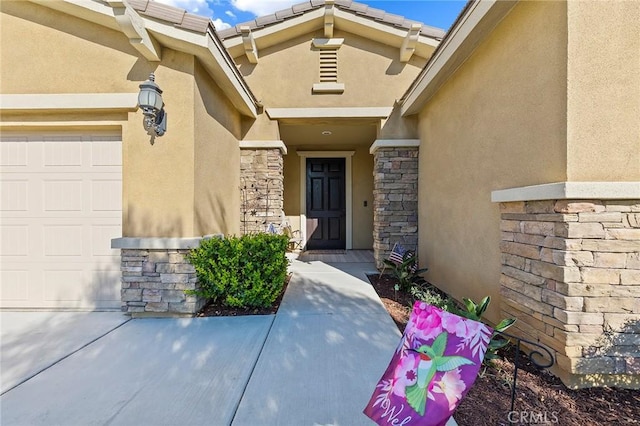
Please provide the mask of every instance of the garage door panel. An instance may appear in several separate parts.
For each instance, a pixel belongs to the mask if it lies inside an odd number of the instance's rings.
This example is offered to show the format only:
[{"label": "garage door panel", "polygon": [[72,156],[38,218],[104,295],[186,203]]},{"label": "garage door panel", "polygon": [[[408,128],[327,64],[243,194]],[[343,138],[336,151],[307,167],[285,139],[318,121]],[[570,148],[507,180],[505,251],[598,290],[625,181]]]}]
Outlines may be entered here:
[{"label": "garage door panel", "polygon": [[6,173],[2,172],[3,178],[0,184],[0,210],[3,219],[14,217],[28,218],[47,217],[59,218],[72,217],[77,218],[110,217],[120,219],[122,208],[122,186],[120,175],[115,173],[93,173],[90,177],[82,179],[70,178],[68,173],[35,174],[19,173]]},{"label": "garage door panel", "polygon": [[43,270],[43,280],[46,284],[44,288],[44,300],[49,302],[56,301],[71,301],[78,302],[89,298],[90,294],[85,294],[90,290],[84,280],[84,273],[80,264],[79,269],[73,270]]},{"label": "garage door panel", "polygon": [[26,212],[28,209],[28,198],[29,190],[28,192],[29,185],[27,179],[13,179],[0,182],[0,211],[4,211],[8,212],[12,211],[19,212]]},{"label": "garage door panel", "polygon": [[18,168],[27,166],[27,137],[13,137],[2,141],[0,145],[0,165],[4,167],[14,167]]},{"label": "garage door panel", "polygon": [[14,256],[23,257],[27,257],[29,254],[29,226],[21,224],[17,225],[6,224],[3,220],[3,223],[0,227],[0,256],[7,257],[5,256],[16,257]]},{"label": "garage door panel", "polygon": [[[92,270],[90,283],[92,292],[92,298],[95,300],[111,302],[114,306],[119,306],[121,297],[120,294],[120,276],[119,269],[117,272],[112,269],[110,270]],[[118,258],[117,266],[119,267],[119,260]]]},{"label": "garage door panel", "polygon": [[122,186],[121,181],[113,179],[94,179],[91,183],[91,212],[115,212],[120,213],[122,209]]},{"label": "garage door panel", "polygon": [[49,307],[56,304],[51,302],[73,302],[66,305],[76,307],[98,302],[110,302],[117,305],[120,301],[120,295],[119,274],[112,270],[103,270],[90,268],[87,264],[71,264],[64,266],[68,269],[62,269],[57,265],[51,265],[43,270],[43,282],[46,283],[43,289],[43,300]]},{"label": "garage door panel", "polygon": [[53,211],[72,212],[81,212],[83,209],[83,184],[82,180],[44,180],[42,184],[42,188],[44,199],[43,207],[45,212]]},{"label": "garage door panel", "polygon": [[2,194],[0,198],[0,258],[2,277],[0,292],[0,306],[16,308],[118,308],[120,304],[120,263],[119,250],[110,249],[111,239],[121,236],[122,222],[121,145],[118,135],[75,135],[53,135],[1,136],[0,143],[2,169],[0,175]]},{"label": "garage door panel", "polygon": [[77,257],[83,255],[83,230],[81,225],[44,225],[42,232],[44,248],[44,255],[48,257],[57,256],[72,256]]},{"label": "garage door panel", "polygon": [[17,270],[4,270],[0,271],[0,300],[6,301],[19,302],[27,301],[29,298],[28,288],[29,290],[29,272],[27,269]]},{"label": "garage door panel", "polygon": [[57,168],[61,166],[70,166],[81,167],[83,164],[83,145],[82,141],[79,137],[74,141],[68,141],[62,138],[48,138],[44,142],[39,144],[44,148],[43,165],[46,168]]},{"label": "garage door panel", "polygon": [[111,240],[114,238],[118,238],[120,233],[121,227],[119,224],[110,225],[93,225],[91,228],[91,254],[94,257],[107,256],[111,257],[118,256],[119,251],[115,249],[111,249]]},{"label": "garage door panel", "polygon": [[122,152],[120,144],[116,144],[111,141],[96,141],[91,144],[91,165],[94,167],[99,167],[103,168],[116,166],[119,167],[122,163]]}]

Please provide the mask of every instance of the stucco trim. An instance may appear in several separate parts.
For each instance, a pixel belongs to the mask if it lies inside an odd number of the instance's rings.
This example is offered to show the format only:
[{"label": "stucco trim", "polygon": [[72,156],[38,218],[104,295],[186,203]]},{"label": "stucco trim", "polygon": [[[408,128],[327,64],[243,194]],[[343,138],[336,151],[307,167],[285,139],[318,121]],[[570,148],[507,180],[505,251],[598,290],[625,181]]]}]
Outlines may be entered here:
[{"label": "stucco trim", "polygon": [[300,156],[300,228],[303,244],[303,250],[306,246],[307,239],[306,220],[306,158],[345,158],[345,186],[346,220],[346,234],[345,249],[349,250],[353,248],[353,214],[352,175],[352,158],[356,151],[297,151],[298,156]]},{"label": "stucco trim", "polygon": [[112,7],[115,18],[122,31],[129,39],[130,44],[144,56],[148,60],[152,62],[159,62],[161,59],[161,47],[157,41],[150,35],[144,26],[141,16],[124,0],[106,0],[107,4]]},{"label": "stucco trim", "polygon": [[285,144],[282,140],[252,140],[248,141],[240,141],[239,144],[240,149],[279,149],[284,156],[288,153],[287,148]]},{"label": "stucco trim", "polygon": [[133,111],[137,110],[137,99],[138,93],[90,93],[88,94],[6,94],[0,95],[0,110],[4,112],[9,111],[14,111],[73,110],[110,110]]},{"label": "stucco trim", "polygon": [[266,111],[270,119],[297,119],[320,118],[364,118],[383,119],[389,117],[392,111],[392,107],[349,107],[335,108],[327,107],[325,108],[267,108]]},{"label": "stucco trim", "polygon": [[125,237],[115,238],[111,240],[111,249],[117,249],[189,249],[198,247],[203,239],[214,238],[222,238],[223,234],[214,234],[201,237],[185,238],[139,237]]},{"label": "stucco trim", "polygon": [[325,82],[321,83],[317,83],[313,84],[312,89],[312,93],[331,93],[340,94],[344,92],[345,88],[344,83]]},{"label": "stucco trim", "polygon": [[312,41],[313,47],[320,49],[333,49],[337,50],[342,46],[344,42],[344,38],[314,38]]},{"label": "stucco trim", "polygon": [[418,76],[403,98],[401,106],[401,114],[404,116],[418,113],[427,102],[474,51],[481,42],[509,12],[517,2],[500,0],[486,0],[474,2],[467,7],[464,13],[455,23],[434,53],[423,70]]},{"label": "stucco trim", "polygon": [[381,148],[388,148],[411,147],[420,147],[420,139],[376,139],[369,149],[370,154],[374,155],[376,151]]},{"label": "stucco trim", "polygon": [[640,199],[640,182],[559,182],[547,184],[537,185],[521,187],[492,191],[491,196],[491,202],[509,202],[564,199],[589,199],[611,200]]},{"label": "stucco trim", "polygon": [[[282,42],[281,35],[286,33],[288,40],[315,30],[325,28],[325,9],[321,7],[314,9],[310,2],[295,5],[291,8],[251,21],[239,24],[229,29],[218,32],[224,43],[234,57],[243,54],[240,26],[249,25],[252,29],[259,48],[263,49]],[[400,48],[408,30],[415,22],[396,15],[386,14],[369,15],[368,11],[374,11],[374,8],[354,9],[343,4],[337,4],[333,9],[333,29],[341,30],[355,34],[359,34],[371,40],[395,47]],[[419,34],[416,52],[420,57],[428,58],[434,48],[445,34],[445,30],[423,25]]]}]

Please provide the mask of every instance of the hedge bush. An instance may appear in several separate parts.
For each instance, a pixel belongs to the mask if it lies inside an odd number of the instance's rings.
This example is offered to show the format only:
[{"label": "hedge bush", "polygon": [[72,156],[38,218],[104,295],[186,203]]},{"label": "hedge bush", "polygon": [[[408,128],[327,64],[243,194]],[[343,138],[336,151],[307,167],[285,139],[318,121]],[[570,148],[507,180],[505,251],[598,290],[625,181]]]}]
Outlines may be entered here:
[{"label": "hedge bush", "polygon": [[284,235],[264,234],[254,234],[238,237],[215,238],[203,240],[198,248],[191,250],[187,258],[195,268],[200,284],[200,289],[191,293],[231,307],[263,308],[271,306],[282,291],[287,272],[288,261],[285,255],[289,239]]}]

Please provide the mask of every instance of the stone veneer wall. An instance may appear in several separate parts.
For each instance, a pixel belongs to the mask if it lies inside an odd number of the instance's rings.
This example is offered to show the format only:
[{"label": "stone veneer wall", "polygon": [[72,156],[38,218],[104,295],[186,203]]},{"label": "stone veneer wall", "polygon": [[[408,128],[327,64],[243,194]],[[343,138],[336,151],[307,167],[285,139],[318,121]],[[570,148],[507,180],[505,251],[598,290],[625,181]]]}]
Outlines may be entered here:
[{"label": "stone veneer wall", "polygon": [[189,249],[121,249],[122,287],[121,291],[122,311],[137,316],[179,315],[184,314],[191,315],[199,311],[204,305],[207,300],[191,295],[186,295],[184,290],[193,290],[197,288],[197,278],[194,267],[185,259]]},{"label": "stone veneer wall", "polygon": [[374,154],[374,256],[378,268],[383,267],[383,259],[387,258],[395,243],[400,243],[407,249],[416,250],[418,239],[418,147],[379,147]]},{"label": "stone veneer wall", "polygon": [[613,385],[634,388],[640,387],[640,200],[611,201],[557,200],[551,201],[513,202],[501,204],[502,258],[501,290],[503,316],[517,317],[516,332],[524,337],[541,343],[555,351],[557,365],[553,371],[570,387]]},{"label": "stone veneer wall", "polygon": [[281,148],[269,148],[259,149],[241,149],[240,179],[241,185],[241,191],[240,195],[241,209],[240,215],[241,221],[240,231],[244,234],[256,232],[264,232],[270,223],[280,225],[284,218],[283,208],[284,204],[284,189],[283,154]]}]

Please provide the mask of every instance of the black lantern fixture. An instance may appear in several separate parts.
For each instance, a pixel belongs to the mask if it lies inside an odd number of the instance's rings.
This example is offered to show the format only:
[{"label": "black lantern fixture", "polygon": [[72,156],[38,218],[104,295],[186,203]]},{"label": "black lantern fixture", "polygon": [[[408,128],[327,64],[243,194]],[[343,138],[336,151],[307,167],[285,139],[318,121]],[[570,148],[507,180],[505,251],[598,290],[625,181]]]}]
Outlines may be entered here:
[{"label": "black lantern fixture", "polygon": [[143,112],[144,116],[143,125],[148,134],[154,138],[164,135],[166,131],[166,125],[167,115],[164,109],[164,103],[161,95],[162,91],[155,82],[155,75],[151,73],[148,80],[139,85],[140,91],[138,98],[138,106]]}]

